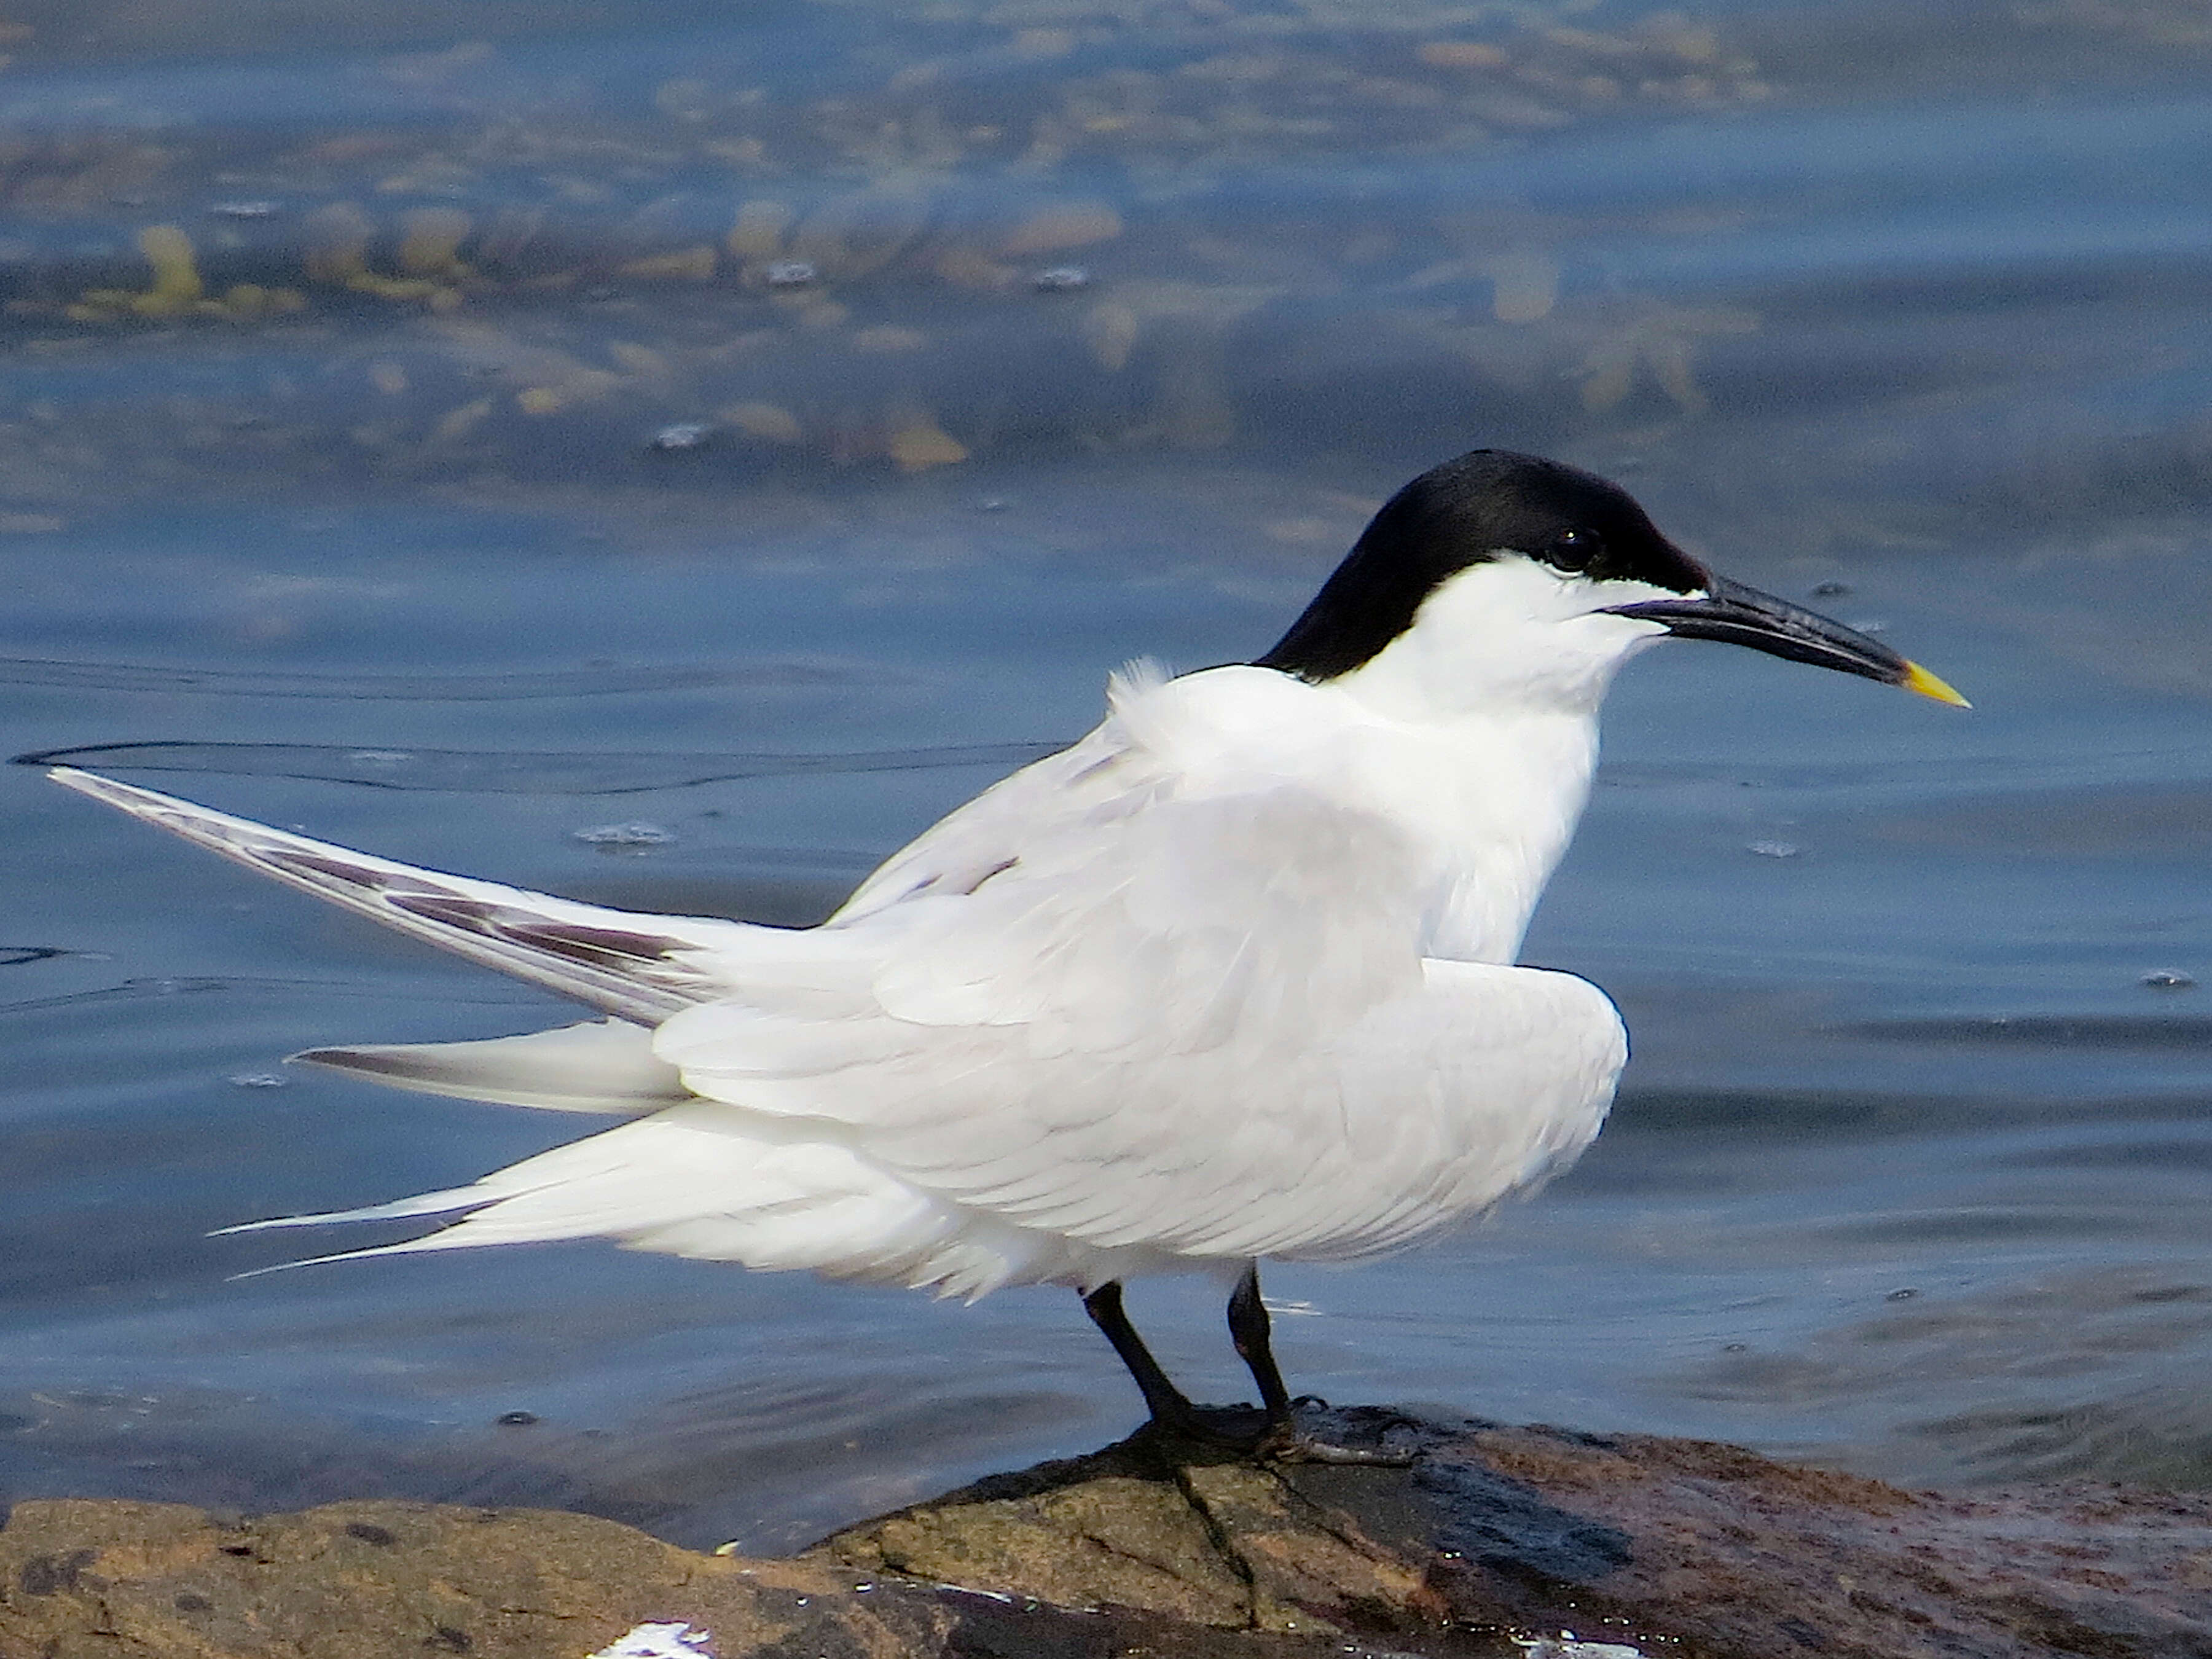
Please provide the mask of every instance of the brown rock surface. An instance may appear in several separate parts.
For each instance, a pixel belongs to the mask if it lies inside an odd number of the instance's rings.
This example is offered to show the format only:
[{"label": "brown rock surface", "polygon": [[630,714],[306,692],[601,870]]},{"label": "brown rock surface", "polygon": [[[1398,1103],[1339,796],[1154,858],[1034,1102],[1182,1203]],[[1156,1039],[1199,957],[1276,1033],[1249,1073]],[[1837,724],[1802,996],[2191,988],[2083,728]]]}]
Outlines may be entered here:
[{"label": "brown rock surface", "polygon": [[1622,1652],[1699,1659],[2212,1659],[2212,1498],[2081,1486],[1946,1497],[1779,1464],[1727,1445],[1534,1428],[1425,1425],[1380,1413],[1344,1413],[1327,1425],[1340,1440],[1380,1439],[1419,1454],[1410,1468],[1268,1467],[1138,1437],[1086,1457],[996,1478],[837,1534],[795,1561],[753,1561],[695,1555],[611,1522],[565,1514],[373,1502],[228,1523],[179,1506],[98,1501],[24,1502],[0,1533],[0,1659],[367,1659],[442,1653],[584,1659],[641,1623],[683,1623],[711,1633],[714,1656],[1101,1659],[1143,1652],[1218,1659],[1420,1653],[1459,1659],[1542,1650],[1563,1628]]},{"label": "brown rock surface", "polygon": [[756,1653],[822,1624],[817,1600],[832,1598],[845,1651],[896,1654],[939,1632],[885,1626],[846,1575],[799,1562],[735,1562],[695,1555],[611,1522],[557,1512],[480,1510],[383,1501],[349,1503],[228,1525],[183,1505],[61,1499],[17,1504],[0,1537],[0,1656],[90,1659],[92,1656],[356,1659],[463,1653],[485,1659],[591,1653],[645,1620],[687,1620],[713,1630],[721,1655]]}]

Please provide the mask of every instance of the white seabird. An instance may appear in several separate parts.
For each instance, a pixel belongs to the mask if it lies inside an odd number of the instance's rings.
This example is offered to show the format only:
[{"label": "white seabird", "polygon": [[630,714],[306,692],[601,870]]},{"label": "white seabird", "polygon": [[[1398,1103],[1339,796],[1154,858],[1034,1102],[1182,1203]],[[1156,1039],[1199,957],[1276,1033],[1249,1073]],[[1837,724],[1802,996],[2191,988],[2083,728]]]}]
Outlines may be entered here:
[{"label": "white seabird", "polygon": [[1303,1451],[1257,1288],[1259,1259],[1351,1261],[1400,1249],[1558,1174],[1597,1135],[1627,1052],[1621,1020],[1604,994],[1573,975],[1513,965],[1526,926],[1587,800],[1602,696],[1624,661],[1667,635],[1724,640],[1962,703],[1944,683],[1869,637],[1712,574],[1668,541],[1626,492],[1577,468],[1507,452],[1475,451],[1416,478],[1386,504],[1288,634],[1257,661],[1168,678],[1132,671],[1109,682],[1106,720],[1083,740],[1001,781],[888,860],[824,924],[805,930],[618,911],[367,856],[68,768],[56,780],[284,882],[599,1010],[599,1021],[488,1042],[317,1049],[296,1057],[436,1094],[630,1119],[448,1191],[253,1228],[422,1218],[438,1230],[353,1256],[602,1236],[634,1248],[978,1297],[1010,1284],[1072,1285],[1130,1370],[1156,1422],[1188,1433],[1210,1431],[1146,1350],[1121,1308],[1121,1281],[1140,1273],[1212,1268],[1233,1282],[1229,1326],[1261,1393],[1266,1451]]}]

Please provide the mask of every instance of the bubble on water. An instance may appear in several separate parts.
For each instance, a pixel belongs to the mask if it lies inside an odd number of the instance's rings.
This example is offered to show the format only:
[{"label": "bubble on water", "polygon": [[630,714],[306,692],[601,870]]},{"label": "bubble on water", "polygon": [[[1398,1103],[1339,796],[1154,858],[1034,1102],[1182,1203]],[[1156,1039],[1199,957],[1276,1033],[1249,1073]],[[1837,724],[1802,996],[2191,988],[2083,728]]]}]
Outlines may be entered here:
[{"label": "bubble on water", "polygon": [[817,269],[811,263],[802,260],[781,260],[772,263],[767,266],[763,274],[769,286],[781,288],[804,286],[813,283],[817,277]]},{"label": "bubble on water", "polygon": [[275,202],[263,200],[234,200],[214,204],[209,210],[210,213],[216,216],[245,221],[267,219],[276,216],[279,209]]},{"label": "bubble on water", "polygon": [[604,852],[614,854],[637,853],[672,843],[677,837],[665,827],[644,822],[631,822],[584,829],[574,832],[575,839]]},{"label": "bubble on water", "polygon": [[1088,286],[1091,279],[1086,269],[1074,265],[1060,265],[1038,271],[1031,278],[1032,288],[1040,292],[1065,292],[1080,289]]},{"label": "bubble on water", "polygon": [[289,1079],[278,1073],[264,1072],[232,1074],[227,1080],[234,1086],[250,1089],[275,1089],[288,1086]]},{"label": "bubble on water", "polygon": [[708,422],[678,422],[661,428],[650,441],[650,448],[661,452],[679,452],[695,450],[705,445],[714,434],[715,428]]},{"label": "bubble on water", "polygon": [[1749,843],[1746,848],[1747,852],[1759,857],[1779,860],[1796,858],[1801,855],[1802,849],[1797,844],[1781,840],[1765,840]]}]

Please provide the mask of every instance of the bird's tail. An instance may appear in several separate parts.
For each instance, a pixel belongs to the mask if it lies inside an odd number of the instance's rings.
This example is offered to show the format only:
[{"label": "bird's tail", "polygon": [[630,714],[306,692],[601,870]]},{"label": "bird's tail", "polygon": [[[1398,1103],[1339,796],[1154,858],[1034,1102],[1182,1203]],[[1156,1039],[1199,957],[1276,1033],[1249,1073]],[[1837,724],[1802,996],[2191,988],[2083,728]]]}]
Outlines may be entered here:
[{"label": "bird's tail", "polygon": [[612,1018],[505,1037],[435,1043],[366,1045],[311,1049],[290,1059],[366,1077],[391,1087],[458,1098],[559,1111],[636,1115],[693,1097],[676,1067],[653,1054],[649,1029]]},{"label": "bird's tail", "polygon": [[820,1122],[756,1112],[690,1094],[676,1068],[653,1055],[652,1027],[682,1008],[729,994],[740,964],[791,963],[822,951],[816,935],[722,921],[633,915],[378,859],[69,768],[54,779],[240,863],[412,936],[598,1007],[615,1018],[486,1042],[315,1049],[296,1058],[422,1091],[555,1109],[626,1114],[633,1119],[462,1186],[354,1210],[253,1222],[232,1232],[346,1223],[434,1223],[424,1236],[339,1255],[349,1257],[598,1237],[635,1248],[771,1268],[799,1268],[973,1297],[1006,1282],[1078,1281],[1089,1271],[1079,1246],[977,1214],[916,1189],[870,1163]]},{"label": "bird's tail", "polygon": [[362,1257],[599,1237],[635,1249],[741,1264],[757,1270],[804,1270],[973,1299],[1007,1283],[1085,1282],[1094,1250],[969,1211],[908,1186],[812,1127],[734,1112],[721,1103],[693,1099],[537,1155],[465,1186],[343,1212],[282,1217],[222,1230],[229,1234],[359,1223],[428,1222],[434,1231],[394,1243],[289,1261],[256,1273]]}]

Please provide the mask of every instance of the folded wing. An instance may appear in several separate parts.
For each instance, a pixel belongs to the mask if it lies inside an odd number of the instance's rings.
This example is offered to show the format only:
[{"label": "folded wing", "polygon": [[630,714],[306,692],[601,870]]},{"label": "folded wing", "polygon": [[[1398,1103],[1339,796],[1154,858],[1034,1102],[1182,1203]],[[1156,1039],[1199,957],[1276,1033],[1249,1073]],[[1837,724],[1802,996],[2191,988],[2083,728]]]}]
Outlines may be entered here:
[{"label": "folded wing", "polygon": [[1126,753],[1112,763],[1121,784],[956,893],[919,890],[819,934],[844,937],[849,954],[796,994],[763,985],[670,1018],[655,1043],[694,1091],[744,1111],[820,1122],[915,1189],[995,1218],[1106,1249],[1158,1248],[1184,1256],[1353,1255],[1393,1247],[1540,1176],[1594,1135],[1623,1055],[1618,1019],[1601,995],[1577,980],[1531,970],[1423,961],[1428,892],[1419,850],[1392,824],[1296,783],[1246,783],[1216,793],[1182,793]]}]

